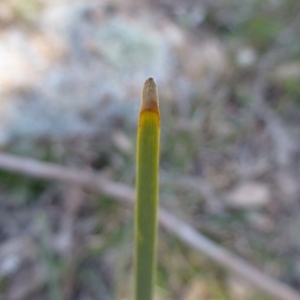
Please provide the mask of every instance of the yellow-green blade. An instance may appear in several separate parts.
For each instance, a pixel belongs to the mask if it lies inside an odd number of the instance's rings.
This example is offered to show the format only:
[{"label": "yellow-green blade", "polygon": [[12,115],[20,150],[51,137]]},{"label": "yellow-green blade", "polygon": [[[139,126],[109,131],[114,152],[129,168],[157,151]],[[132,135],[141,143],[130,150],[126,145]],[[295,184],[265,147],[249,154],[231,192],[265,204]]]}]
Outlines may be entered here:
[{"label": "yellow-green blade", "polygon": [[136,193],[135,222],[135,300],[152,300],[155,275],[156,254],[157,224],[158,190],[159,149],[160,125],[160,119],[158,107],[158,98],[155,83],[151,77],[145,83],[142,96],[142,105],[139,120],[137,142],[137,170]]}]

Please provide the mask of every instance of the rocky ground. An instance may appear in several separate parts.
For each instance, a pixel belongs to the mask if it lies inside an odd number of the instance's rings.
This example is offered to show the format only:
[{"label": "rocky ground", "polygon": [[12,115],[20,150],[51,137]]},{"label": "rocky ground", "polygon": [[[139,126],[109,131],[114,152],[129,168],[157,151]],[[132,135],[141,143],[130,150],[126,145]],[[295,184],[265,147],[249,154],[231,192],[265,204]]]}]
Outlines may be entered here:
[{"label": "rocky ground", "polygon": [[[0,2],[0,144],[3,151],[69,166],[102,172],[108,178],[133,186],[136,123],[141,87],[148,75],[155,77],[159,90],[162,119],[161,179],[161,204],[215,241],[243,257],[266,273],[300,290],[300,205],[299,200],[300,156],[300,45],[299,40],[300,6],[292,1],[172,1],[164,0],[132,2],[117,1],[17,0]],[[56,183],[47,183],[0,171],[0,295],[4,300],[55,299],[129,299],[132,246],[132,212],[109,199],[75,187]],[[263,299],[251,287],[165,233],[160,233],[157,299]]]}]

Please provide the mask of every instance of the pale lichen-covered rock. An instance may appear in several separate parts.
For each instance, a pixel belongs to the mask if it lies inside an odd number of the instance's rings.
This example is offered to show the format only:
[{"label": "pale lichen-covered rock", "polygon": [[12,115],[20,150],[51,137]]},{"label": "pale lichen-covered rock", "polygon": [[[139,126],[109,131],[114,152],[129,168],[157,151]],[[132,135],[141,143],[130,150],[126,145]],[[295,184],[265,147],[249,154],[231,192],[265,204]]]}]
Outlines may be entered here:
[{"label": "pale lichen-covered rock", "polygon": [[0,54],[5,60],[1,60],[0,77],[2,84],[0,88],[0,97],[6,103],[10,103],[10,112],[5,105],[1,105],[0,114],[10,114],[0,128],[0,144],[6,144],[13,137],[32,139],[41,137],[60,138],[89,134],[109,129],[114,116],[121,117],[128,123],[136,122],[136,115],[140,102],[140,91],[145,78],[151,76],[155,77],[159,90],[161,99],[167,98],[187,102],[195,91],[204,92],[208,80],[216,80],[227,72],[227,63],[226,54],[221,43],[211,38],[198,42],[162,14],[156,13],[153,8],[145,7],[145,3],[140,4],[102,1],[95,4],[76,1],[71,5],[66,1],[45,2],[37,22],[37,27],[29,33],[20,27],[4,33],[0,37],[6,43],[1,43]]}]

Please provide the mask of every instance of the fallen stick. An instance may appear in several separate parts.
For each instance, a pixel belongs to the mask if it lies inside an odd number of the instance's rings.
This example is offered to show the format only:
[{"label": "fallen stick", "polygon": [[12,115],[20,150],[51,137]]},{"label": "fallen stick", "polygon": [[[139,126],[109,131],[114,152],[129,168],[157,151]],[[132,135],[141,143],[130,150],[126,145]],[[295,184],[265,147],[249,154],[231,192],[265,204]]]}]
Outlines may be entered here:
[{"label": "fallen stick", "polygon": [[[277,280],[270,277],[229,251],[213,242],[186,223],[180,220],[165,210],[161,208],[159,210],[159,222],[165,229],[176,236],[184,243],[201,252],[227,269],[242,277],[250,283],[275,299],[282,300],[300,300],[300,294],[292,288]],[[71,169],[26,158],[19,158],[12,155],[0,153],[0,168],[9,171],[45,180],[57,180],[80,185],[111,197],[121,202],[131,206],[134,204],[135,193],[133,188],[123,184],[110,181],[92,172]]]}]

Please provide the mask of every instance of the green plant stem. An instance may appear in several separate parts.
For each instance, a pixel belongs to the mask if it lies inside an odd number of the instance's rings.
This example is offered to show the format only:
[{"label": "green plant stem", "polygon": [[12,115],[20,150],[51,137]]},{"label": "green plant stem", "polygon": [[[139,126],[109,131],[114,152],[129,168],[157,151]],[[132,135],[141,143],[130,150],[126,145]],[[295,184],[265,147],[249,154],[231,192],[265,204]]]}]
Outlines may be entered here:
[{"label": "green plant stem", "polygon": [[135,217],[135,281],[134,300],[152,300],[155,276],[156,254],[157,226],[158,190],[159,166],[159,150],[160,128],[160,118],[158,104],[158,97],[155,83],[153,79],[149,78],[145,82],[142,95],[142,103],[139,118],[137,141],[137,169],[136,192]]}]

